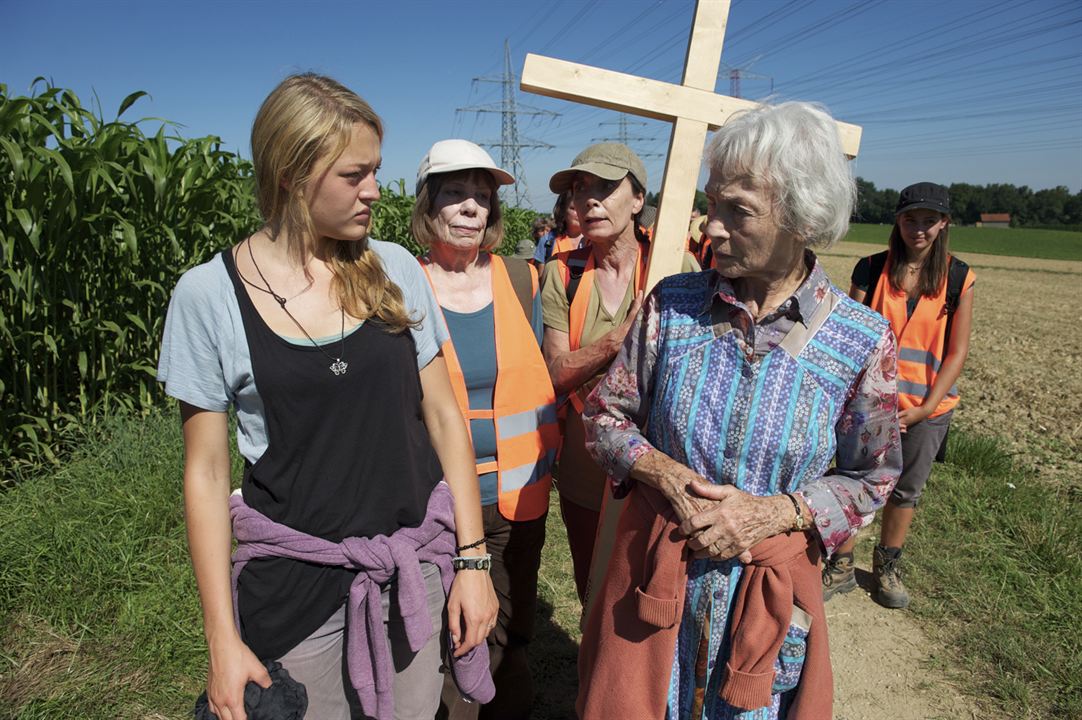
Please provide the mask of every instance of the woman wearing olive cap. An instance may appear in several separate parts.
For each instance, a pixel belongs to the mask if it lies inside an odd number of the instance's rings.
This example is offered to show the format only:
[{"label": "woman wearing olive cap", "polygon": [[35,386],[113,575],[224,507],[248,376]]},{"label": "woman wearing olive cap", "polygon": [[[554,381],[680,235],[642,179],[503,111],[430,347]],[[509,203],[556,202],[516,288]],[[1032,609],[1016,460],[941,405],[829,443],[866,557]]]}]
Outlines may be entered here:
[{"label": "woman wearing olive cap", "polygon": [[[549,187],[555,194],[570,191],[572,206],[577,214],[586,247],[558,254],[546,265],[542,291],[545,330],[542,348],[556,393],[568,397],[566,421],[558,481],[562,516],[567,529],[578,595],[583,601],[605,485],[605,474],[587,454],[581,417],[582,403],[607,370],[641,305],[649,242],[638,220],[645,204],[646,172],[642,161],[627,145],[603,142],[587,148],[576,157],[570,167],[551,176]],[[690,255],[685,255],[684,272],[700,269]]]}]

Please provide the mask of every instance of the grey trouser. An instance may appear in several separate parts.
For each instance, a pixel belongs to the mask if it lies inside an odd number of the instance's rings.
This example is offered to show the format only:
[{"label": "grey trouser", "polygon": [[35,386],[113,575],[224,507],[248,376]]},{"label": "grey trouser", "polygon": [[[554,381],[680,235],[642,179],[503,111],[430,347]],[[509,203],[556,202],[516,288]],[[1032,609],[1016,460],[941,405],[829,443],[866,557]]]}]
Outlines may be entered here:
[{"label": "grey trouser", "polygon": [[[443,611],[446,602],[438,567],[424,562],[422,572],[425,580],[428,612],[435,632],[417,654],[410,651],[398,605],[393,581],[383,588],[381,594],[383,618],[389,641],[395,670],[394,687],[395,720],[431,720],[439,704],[443,676],[440,672],[440,637],[443,632]],[[289,672],[291,677],[305,685],[309,703],[306,718],[310,720],[354,720],[366,718],[349,681],[345,655],[345,626],[346,610],[344,604],[321,627],[278,660]]]},{"label": "grey trouser", "polygon": [[951,410],[939,416],[927,419],[907,428],[901,435],[903,466],[901,475],[890,497],[891,504],[901,508],[911,508],[916,506],[927,483],[936,454],[948,430],[953,413]]}]

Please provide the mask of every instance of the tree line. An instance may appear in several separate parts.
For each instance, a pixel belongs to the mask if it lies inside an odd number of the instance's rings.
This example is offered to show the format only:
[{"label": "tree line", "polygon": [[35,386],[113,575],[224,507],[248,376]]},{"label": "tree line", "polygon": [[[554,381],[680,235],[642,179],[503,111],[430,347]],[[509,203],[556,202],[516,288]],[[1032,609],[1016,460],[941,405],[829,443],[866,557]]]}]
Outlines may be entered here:
[{"label": "tree line", "polygon": [[[1012,227],[1041,227],[1063,229],[1082,229],[1082,191],[1072,194],[1065,185],[1035,191],[1028,187],[1002,183],[975,185],[964,183],[954,183],[949,186],[953,222],[964,225],[975,225],[980,219],[981,213],[1010,213]],[[894,210],[898,201],[899,191],[889,188],[877,189],[873,182],[857,177],[858,205],[853,222],[890,224],[894,222]]]}]

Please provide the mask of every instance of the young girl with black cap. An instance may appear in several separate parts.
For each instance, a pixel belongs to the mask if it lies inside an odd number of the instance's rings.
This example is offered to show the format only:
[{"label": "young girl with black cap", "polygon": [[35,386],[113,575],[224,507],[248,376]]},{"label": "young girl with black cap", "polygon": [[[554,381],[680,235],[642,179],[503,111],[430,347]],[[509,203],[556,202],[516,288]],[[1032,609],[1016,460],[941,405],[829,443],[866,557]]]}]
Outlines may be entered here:
[{"label": "young girl with black cap", "polygon": [[[853,270],[850,296],[886,316],[897,339],[899,424],[902,432],[903,472],[883,511],[880,541],[873,552],[874,598],[887,608],[905,608],[910,601],[899,570],[901,552],[922,491],[928,479],[933,461],[940,457],[954,409],[959,399],[956,384],[968,353],[972,315],[974,274],[965,263],[949,254],[948,240],[950,221],[948,188],[927,181],[908,186],[901,192],[887,251],[860,259]],[[841,546],[823,569],[824,599],[856,588],[852,554],[855,539]]]}]

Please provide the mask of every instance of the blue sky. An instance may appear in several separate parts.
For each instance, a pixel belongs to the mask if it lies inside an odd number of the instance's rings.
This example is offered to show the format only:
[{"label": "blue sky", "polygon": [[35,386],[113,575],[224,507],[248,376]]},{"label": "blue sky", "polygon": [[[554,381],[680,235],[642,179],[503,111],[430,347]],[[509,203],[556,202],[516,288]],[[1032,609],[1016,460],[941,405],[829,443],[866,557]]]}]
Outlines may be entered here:
[{"label": "blue sky", "polygon": [[[501,79],[506,39],[516,75],[527,51],[678,83],[695,3],[691,0],[460,0],[456,3],[413,0],[279,2],[246,0],[146,2],[114,1],[0,0],[5,42],[0,43],[0,79],[12,94],[25,94],[37,75],[71,89],[88,105],[96,92],[106,117],[112,119],[121,100],[135,89],[151,93],[126,113],[124,118],[157,117],[180,123],[183,136],[219,135],[227,147],[247,155],[250,123],[262,99],[286,74],[310,70],[331,75],[364,96],[386,121],[382,182],[405,178],[410,189],[420,159],[433,141],[449,137],[499,141],[500,115],[456,112],[456,108],[499,105],[502,85],[473,78]],[[881,187],[899,188],[914,181],[1026,184],[1035,189],[1065,184],[1073,193],[1082,189],[1082,3],[1075,0],[736,0],[731,7],[717,91],[730,94],[729,68],[742,68],[742,97],[812,100],[823,103],[838,118],[864,126],[863,144],[854,172]],[[521,156],[531,205],[542,210],[552,207],[546,179],[590,142],[619,135],[620,114],[519,92],[517,103],[558,115],[519,116],[519,139],[551,144],[552,149],[524,149]],[[659,187],[663,158],[668,143],[669,125],[630,117],[626,132],[648,166],[650,191]]]}]

